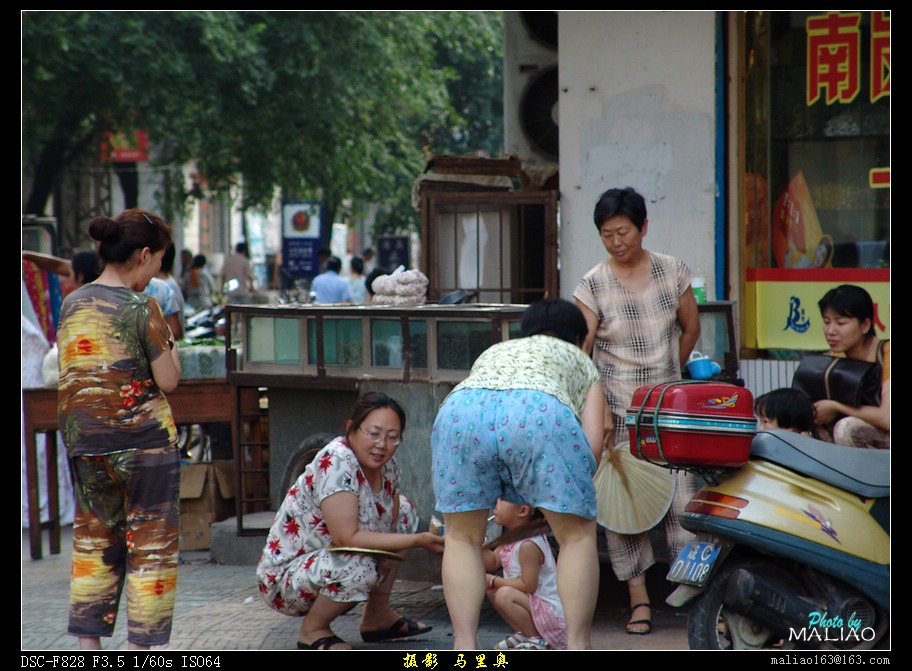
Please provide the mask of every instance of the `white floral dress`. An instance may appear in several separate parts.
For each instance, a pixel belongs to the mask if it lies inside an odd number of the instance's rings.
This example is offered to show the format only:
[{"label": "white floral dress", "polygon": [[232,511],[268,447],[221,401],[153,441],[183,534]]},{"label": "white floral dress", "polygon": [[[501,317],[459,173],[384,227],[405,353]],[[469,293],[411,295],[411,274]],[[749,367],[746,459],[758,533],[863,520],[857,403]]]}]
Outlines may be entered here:
[{"label": "white floral dress", "polygon": [[[319,593],[336,602],[348,603],[365,601],[378,579],[376,559],[367,555],[328,552],[332,542],[320,505],[325,498],[338,492],[355,493],[359,500],[359,528],[377,532],[415,533],[418,525],[418,517],[410,501],[398,493],[399,471],[393,458],[381,469],[382,481],[379,493],[372,490],[345,438],[337,437],[320,451],[289,490],[276,515],[256,570],[261,595],[268,605],[283,614],[295,616],[307,614]],[[394,504],[398,496],[400,502],[398,520],[393,519]]]}]

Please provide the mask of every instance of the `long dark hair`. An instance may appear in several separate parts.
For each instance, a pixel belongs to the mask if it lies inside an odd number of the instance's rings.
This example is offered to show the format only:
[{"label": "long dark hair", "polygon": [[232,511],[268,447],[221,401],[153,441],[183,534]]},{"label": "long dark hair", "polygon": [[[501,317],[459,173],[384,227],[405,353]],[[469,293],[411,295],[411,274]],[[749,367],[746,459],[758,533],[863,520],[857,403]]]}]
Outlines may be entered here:
[{"label": "long dark hair", "polygon": [[95,217],[89,224],[89,235],[98,242],[97,248],[99,256],[103,262],[121,265],[128,262],[136,250],[147,247],[154,253],[165,249],[172,243],[172,228],[164,219],[146,210],[134,208],[123,212],[115,218],[104,216]]},{"label": "long dark hair", "polygon": [[375,391],[370,391],[363,393],[359,396],[345,425],[349,427],[348,432],[354,431],[360,427],[370,413],[377,409],[388,408],[392,410],[398,415],[400,422],[400,434],[404,433],[406,424],[406,418],[404,410],[398,402],[384,393]]}]

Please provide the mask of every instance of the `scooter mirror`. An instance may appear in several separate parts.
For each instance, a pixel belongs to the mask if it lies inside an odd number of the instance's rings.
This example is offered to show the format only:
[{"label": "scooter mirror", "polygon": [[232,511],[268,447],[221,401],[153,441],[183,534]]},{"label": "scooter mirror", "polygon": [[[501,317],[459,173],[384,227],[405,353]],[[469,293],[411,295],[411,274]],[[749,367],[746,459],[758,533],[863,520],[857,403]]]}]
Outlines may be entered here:
[{"label": "scooter mirror", "polygon": [[236,278],[232,278],[223,283],[223,293],[227,294],[236,291],[240,288],[240,282]]}]

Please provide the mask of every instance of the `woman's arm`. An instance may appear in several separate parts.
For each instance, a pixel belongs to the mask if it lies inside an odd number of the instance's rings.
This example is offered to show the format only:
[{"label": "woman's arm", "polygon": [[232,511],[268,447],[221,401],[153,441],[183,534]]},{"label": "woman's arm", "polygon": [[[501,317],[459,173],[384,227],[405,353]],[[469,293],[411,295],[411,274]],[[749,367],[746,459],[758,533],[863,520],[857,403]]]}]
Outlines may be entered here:
[{"label": "woman's arm", "polygon": [[444,538],[426,531],[413,534],[403,534],[392,532],[375,532],[359,528],[358,517],[358,496],[351,492],[338,492],[323,499],[320,505],[324,515],[324,519],[333,541],[336,546],[356,547],[397,552],[419,547],[439,554],[443,552]]},{"label": "woman's arm", "polygon": [[172,335],[175,340],[180,340],[183,336],[183,328],[178,312],[170,315],[166,315],[165,318],[171,330]]},{"label": "woman's arm", "polygon": [[684,368],[701,333],[699,310],[692,290],[688,287],[679,298],[679,306],[677,312],[677,320],[681,328],[681,334],[679,340],[679,355],[681,368]]},{"label": "woman's arm", "polygon": [[592,350],[595,340],[598,327],[598,316],[587,306],[578,299],[574,300],[582,313],[586,321],[588,329],[587,335],[581,347],[584,353],[588,356],[592,356]]},{"label": "woman's arm", "polygon": [[598,464],[605,448],[610,447],[610,440],[612,433],[612,427],[605,425],[612,421],[612,415],[609,411],[601,380],[590,387],[586,399],[581,416],[581,421],[584,432],[589,442],[590,448]]},{"label": "woman's arm", "polygon": [[891,416],[890,382],[888,378],[882,385],[880,406],[862,406],[858,407],[850,406],[831,400],[826,399],[815,402],[814,406],[816,414],[815,420],[818,424],[825,425],[829,424],[835,420],[841,415],[856,417],[878,428],[889,432],[891,428],[890,416]]},{"label": "woman's arm", "polygon": [[499,569],[500,567],[500,562],[497,554],[492,550],[486,547],[482,547],[482,557],[485,568],[486,571],[490,573]]},{"label": "woman's arm", "polygon": [[173,338],[169,338],[169,350],[163,353],[151,362],[151,368],[154,381],[159,388],[166,393],[173,391],[178,385],[182,371],[179,358],[178,347]]}]

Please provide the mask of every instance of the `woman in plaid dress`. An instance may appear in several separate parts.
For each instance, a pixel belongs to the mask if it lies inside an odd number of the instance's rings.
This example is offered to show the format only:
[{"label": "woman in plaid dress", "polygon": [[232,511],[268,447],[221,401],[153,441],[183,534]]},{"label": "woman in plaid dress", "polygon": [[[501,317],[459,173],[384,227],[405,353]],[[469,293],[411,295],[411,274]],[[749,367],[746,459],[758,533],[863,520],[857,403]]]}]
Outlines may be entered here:
[{"label": "woman in plaid dress", "polygon": [[[626,411],[637,388],[681,379],[681,371],[700,335],[699,312],[691,287],[691,272],[683,262],[674,257],[645,250],[642,243],[648,228],[645,200],[633,188],[611,189],[602,194],[595,208],[594,222],[609,256],[583,276],[573,294],[588,323],[589,333],[583,351],[590,352],[599,370],[613,421],[613,444],[628,440],[625,424]],[[630,595],[631,613],[627,628],[629,634],[648,634],[651,630],[652,611],[645,582],[645,571],[656,562],[648,533],[626,535],[607,531],[609,553],[616,576],[627,583]],[[695,490],[692,479],[679,471],[674,499],[664,521],[670,556],[674,557],[688,537],[677,521],[677,514]]]}]

